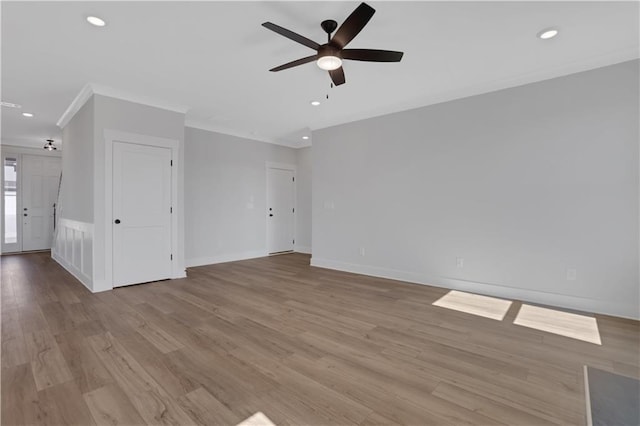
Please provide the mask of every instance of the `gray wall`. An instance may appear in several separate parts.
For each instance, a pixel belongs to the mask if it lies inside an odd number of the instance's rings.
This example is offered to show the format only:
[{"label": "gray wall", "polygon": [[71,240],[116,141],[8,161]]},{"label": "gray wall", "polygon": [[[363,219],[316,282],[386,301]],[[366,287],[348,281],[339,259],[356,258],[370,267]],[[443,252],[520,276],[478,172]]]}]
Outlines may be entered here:
[{"label": "gray wall", "polygon": [[294,149],[188,127],[185,130],[185,168],[186,260],[187,267],[266,255],[266,161],[296,165],[296,154]]},{"label": "gray wall", "polygon": [[92,224],[94,220],[93,192],[94,178],[93,162],[94,156],[94,100],[90,98],[63,129],[62,136],[64,151],[62,157],[62,169],[63,179],[60,196],[59,214],[64,218]]},{"label": "gray wall", "polygon": [[311,253],[312,249],[312,237],[311,233],[312,223],[312,147],[305,147],[296,150],[297,173],[296,176],[297,205],[296,216],[296,250],[302,252]]},{"label": "gray wall", "polygon": [[[506,90],[320,130],[313,132],[313,255],[312,264],[363,273],[631,317],[639,317],[639,236],[638,61],[634,61]],[[567,280],[567,269],[577,270],[577,280]],[[456,257],[464,258],[464,268],[456,268]]]}]

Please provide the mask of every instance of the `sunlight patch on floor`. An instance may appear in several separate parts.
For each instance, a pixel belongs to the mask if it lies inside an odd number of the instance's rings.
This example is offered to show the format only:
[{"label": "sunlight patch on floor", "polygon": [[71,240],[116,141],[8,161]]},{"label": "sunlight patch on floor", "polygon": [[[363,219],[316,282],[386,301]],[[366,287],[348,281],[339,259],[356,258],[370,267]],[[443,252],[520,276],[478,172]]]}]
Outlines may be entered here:
[{"label": "sunlight patch on floor", "polygon": [[261,412],[258,412],[235,426],[276,426],[266,415]]},{"label": "sunlight patch on floor", "polygon": [[434,306],[442,307],[500,321],[504,318],[512,303],[511,301],[485,296],[473,294],[453,290],[448,293],[433,303]]},{"label": "sunlight patch on floor", "polygon": [[523,304],[514,322],[514,324],[523,326],[567,337],[601,345],[601,340],[596,319],[592,317],[529,305]]}]

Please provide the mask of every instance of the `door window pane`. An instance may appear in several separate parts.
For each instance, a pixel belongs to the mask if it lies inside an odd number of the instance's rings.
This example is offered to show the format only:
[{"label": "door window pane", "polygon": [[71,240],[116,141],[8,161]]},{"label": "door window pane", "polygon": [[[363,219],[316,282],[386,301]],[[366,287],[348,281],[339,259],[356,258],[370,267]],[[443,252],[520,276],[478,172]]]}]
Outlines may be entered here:
[{"label": "door window pane", "polygon": [[17,185],[17,159],[15,158],[6,157],[3,164],[4,182],[3,194],[4,198],[4,243],[10,244],[13,243],[17,243]]}]

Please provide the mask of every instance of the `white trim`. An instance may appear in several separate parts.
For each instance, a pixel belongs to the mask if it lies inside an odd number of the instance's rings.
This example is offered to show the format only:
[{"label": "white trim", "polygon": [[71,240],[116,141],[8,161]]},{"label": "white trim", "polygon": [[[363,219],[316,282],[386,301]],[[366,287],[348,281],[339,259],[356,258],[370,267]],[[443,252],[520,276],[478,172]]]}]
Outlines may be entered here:
[{"label": "white trim", "polygon": [[276,162],[266,161],[265,164],[266,164],[266,168],[277,169],[293,171],[294,173],[294,177],[297,170],[297,166],[295,165],[290,164],[286,163],[280,163]]},{"label": "white trim", "polygon": [[90,98],[93,94],[92,86],[86,83],[70,104],[59,119],[56,124],[60,128],[64,128],[71,120],[75,115]]},{"label": "white trim", "polygon": [[207,123],[192,119],[185,119],[185,127],[187,127],[227,135],[258,142],[292,147],[292,146],[277,142],[269,138],[258,138],[258,136],[248,131],[240,131],[226,127],[223,125],[218,125],[211,123]]},{"label": "white trim", "polygon": [[440,276],[429,277],[423,274],[380,267],[350,263],[316,257],[312,257],[310,264],[312,266],[395,280],[411,283],[464,291],[507,299],[523,301],[593,313],[597,313],[627,318],[636,320],[640,319],[640,315],[638,311],[637,302],[631,301],[627,304],[623,305],[619,303],[583,298],[572,296],[511,287],[494,284],[475,282]]},{"label": "white trim", "polygon": [[90,84],[94,94],[115,98],[122,100],[170,111],[185,114],[191,108],[187,106],[166,101],[161,99],[146,96],[107,86],[91,83]]},{"label": "white trim", "polygon": [[[52,243],[51,257],[91,291],[95,292],[92,280],[92,270],[88,270],[86,259],[84,258],[85,246],[85,241],[91,241],[90,244],[93,245],[93,224],[63,218],[59,218],[54,240]],[[76,245],[79,251],[76,257]],[[74,264],[74,259],[78,259],[77,264]],[[93,256],[93,249],[90,255]],[[73,243],[78,240],[78,244]]]},{"label": "white trim", "polygon": [[178,207],[179,193],[178,189],[179,159],[179,140],[139,134],[109,129],[105,129],[103,133],[105,144],[105,228],[105,238],[104,242],[105,254],[105,281],[100,283],[101,288],[105,290],[113,288],[113,235],[112,231],[113,221],[113,142],[119,142],[158,147],[170,149],[173,166],[171,176],[171,204],[173,208],[173,213],[171,219],[171,250],[174,255],[171,261],[172,269],[171,279],[183,278],[187,275],[178,263],[180,257],[178,253],[179,244],[178,227],[180,212]]},{"label": "white trim", "polygon": [[123,90],[93,83],[87,83],[80,91],[56,123],[59,128],[64,128],[82,107],[94,94],[109,97],[171,111],[185,114],[190,108],[187,106],[176,104],[159,99],[133,93]]},{"label": "white trim", "polygon": [[92,287],[91,278],[83,273],[72,265],[67,261],[60,256],[56,251],[52,249],[51,252],[51,257],[66,270],[70,273],[90,291],[95,292]]},{"label": "white trim", "polygon": [[294,251],[298,253],[308,254],[312,254],[312,247],[294,245]]},{"label": "white trim", "polygon": [[297,165],[267,161],[265,163],[265,182],[266,186],[265,197],[265,227],[266,231],[265,240],[267,253],[269,253],[269,219],[268,221],[269,213],[268,207],[269,195],[269,178],[268,169],[274,169],[291,171],[293,174],[293,202],[294,206],[293,238],[293,247],[295,251],[295,242],[297,238],[297,213],[298,209],[297,202]]},{"label": "white trim", "polygon": [[261,138],[257,135],[248,131],[242,131],[224,126],[223,124],[218,125],[211,123],[207,123],[192,119],[186,119],[185,123],[185,127],[197,129],[227,135],[258,142],[287,147],[296,149],[311,146],[311,139],[298,141],[297,140],[275,139],[265,137]]},{"label": "white trim", "polygon": [[239,253],[225,254],[215,256],[195,258],[186,260],[186,267],[196,267],[200,266],[244,260],[256,258],[267,257],[268,253],[264,250],[256,250],[252,251],[248,251]]}]

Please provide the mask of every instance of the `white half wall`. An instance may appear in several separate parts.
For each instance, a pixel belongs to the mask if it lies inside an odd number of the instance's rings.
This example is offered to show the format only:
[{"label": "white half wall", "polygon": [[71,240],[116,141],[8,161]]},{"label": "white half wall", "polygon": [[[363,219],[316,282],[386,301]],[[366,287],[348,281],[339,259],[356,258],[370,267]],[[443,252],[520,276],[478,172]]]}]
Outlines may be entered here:
[{"label": "white half wall", "polygon": [[639,319],[639,109],[638,60],[608,67],[505,90],[319,130],[313,132],[313,265],[500,296]]},{"label": "white half wall", "polygon": [[266,256],[266,162],[296,165],[295,149],[194,128],[185,127],[185,222],[186,266],[196,266]]},{"label": "white half wall", "polygon": [[55,238],[52,249],[52,258],[63,266],[68,271],[87,287],[90,291],[94,291],[93,284],[93,224],[66,219],[60,219],[54,236]]}]

